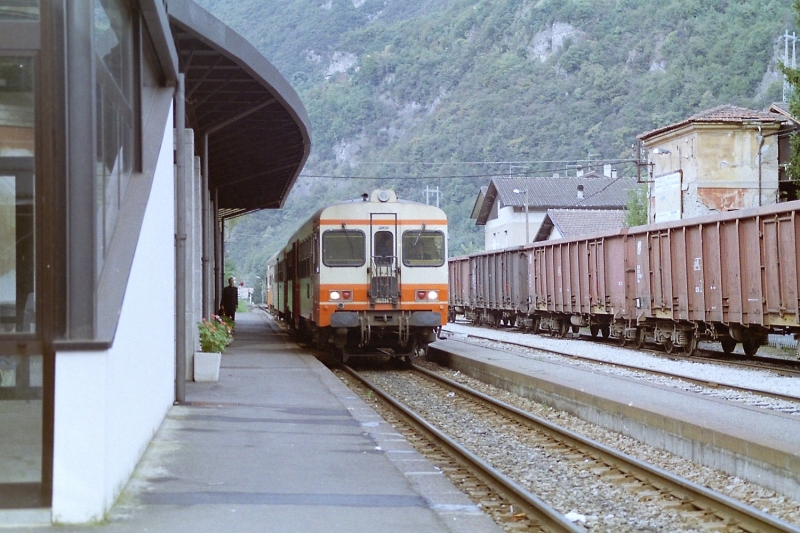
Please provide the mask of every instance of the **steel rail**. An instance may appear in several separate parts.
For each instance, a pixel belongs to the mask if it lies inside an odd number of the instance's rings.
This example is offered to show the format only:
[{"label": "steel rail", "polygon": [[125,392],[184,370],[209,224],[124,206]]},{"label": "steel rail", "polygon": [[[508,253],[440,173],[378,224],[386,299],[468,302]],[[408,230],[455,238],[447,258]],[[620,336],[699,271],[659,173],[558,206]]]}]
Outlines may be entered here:
[{"label": "steel rail", "polygon": [[438,445],[467,465],[483,482],[505,496],[516,505],[523,509],[530,519],[536,521],[543,530],[555,532],[585,533],[585,529],[573,523],[542,500],[474,454],[450,438],[391,395],[347,365],[342,366],[347,372],[377,394]]},{"label": "steel rail", "polygon": [[730,518],[724,525],[738,527],[745,531],[800,533],[800,528],[734,499],[633,457],[527,412],[421,367],[414,365],[413,369],[469,397],[475,397],[514,418],[535,427],[535,429],[580,450],[587,450],[592,457],[611,465],[639,480],[645,479],[650,484],[657,488],[666,487],[666,491],[684,503],[692,505],[705,513],[717,516],[724,515]]}]

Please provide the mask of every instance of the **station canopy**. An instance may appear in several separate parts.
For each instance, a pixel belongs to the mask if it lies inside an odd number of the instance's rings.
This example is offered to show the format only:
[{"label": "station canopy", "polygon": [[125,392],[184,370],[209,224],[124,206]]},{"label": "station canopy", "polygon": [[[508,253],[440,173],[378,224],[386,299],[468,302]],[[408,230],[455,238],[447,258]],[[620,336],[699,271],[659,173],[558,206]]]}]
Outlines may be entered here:
[{"label": "station canopy", "polygon": [[216,188],[220,218],[224,218],[262,209],[281,207],[308,157],[310,146],[310,127],[306,111],[295,91],[269,61],[241,36],[193,2],[169,2],[167,11],[178,56],[180,72],[185,74],[186,119],[195,132],[195,142],[200,154],[204,135],[208,134],[209,187],[213,195]]}]

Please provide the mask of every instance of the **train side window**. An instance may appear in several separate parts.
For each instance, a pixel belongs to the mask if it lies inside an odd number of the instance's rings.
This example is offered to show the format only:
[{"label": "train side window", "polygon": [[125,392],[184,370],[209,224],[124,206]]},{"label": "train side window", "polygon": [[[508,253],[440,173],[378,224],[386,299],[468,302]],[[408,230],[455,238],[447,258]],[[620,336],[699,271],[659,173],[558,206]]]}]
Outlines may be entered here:
[{"label": "train side window", "polygon": [[444,234],[439,231],[410,230],[403,233],[402,240],[402,246],[403,264],[410,267],[434,267],[443,265],[445,257],[445,243]]},{"label": "train side window", "polygon": [[323,262],[326,266],[333,267],[355,267],[364,265],[366,259],[365,252],[365,235],[363,231],[357,230],[328,230],[323,233],[322,240],[322,250]]}]

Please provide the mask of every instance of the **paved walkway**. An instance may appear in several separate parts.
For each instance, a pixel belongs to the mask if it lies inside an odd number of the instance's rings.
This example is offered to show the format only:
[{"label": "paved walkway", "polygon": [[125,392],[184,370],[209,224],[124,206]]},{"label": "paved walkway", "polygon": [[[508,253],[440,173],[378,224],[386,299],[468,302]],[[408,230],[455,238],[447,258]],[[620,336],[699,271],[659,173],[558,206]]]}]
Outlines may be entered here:
[{"label": "paved walkway", "polygon": [[[293,343],[263,312],[237,314],[235,341],[223,356],[219,383],[187,383],[187,405],[173,406],[127,486],[110,513],[107,523],[89,527],[57,527],[59,532],[257,532],[496,532],[501,530],[389,426],[312,356]],[[39,528],[1,531],[43,531]]]}]

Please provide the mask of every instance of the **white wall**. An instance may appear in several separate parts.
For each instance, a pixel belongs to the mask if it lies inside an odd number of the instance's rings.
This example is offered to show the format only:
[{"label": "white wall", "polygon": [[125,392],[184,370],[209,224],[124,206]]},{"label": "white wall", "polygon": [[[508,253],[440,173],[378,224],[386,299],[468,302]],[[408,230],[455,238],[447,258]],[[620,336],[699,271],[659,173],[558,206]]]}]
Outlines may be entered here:
[{"label": "white wall", "polygon": [[173,121],[170,115],[138,243],[113,346],[106,351],[56,353],[55,398],[54,467],[52,518],[55,523],[78,523],[102,520],[125,484],[174,400],[175,361],[175,291]]},{"label": "white wall", "polygon": [[[525,241],[525,211],[515,211],[511,205],[499,209],[497,218],[487,221],[485,227],[485,251],[522,245]],[[529,239],[533,241],[547,213],[543,211],[530,210],[528,214],[529,230]]]}]

